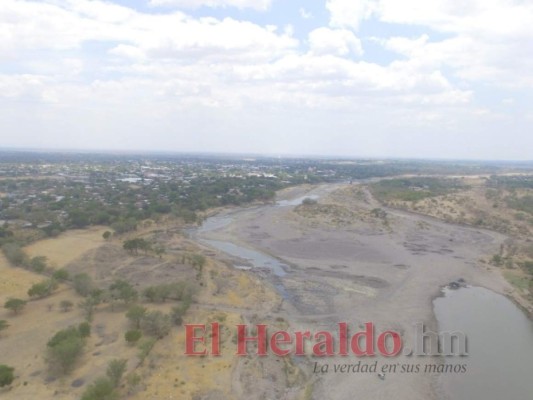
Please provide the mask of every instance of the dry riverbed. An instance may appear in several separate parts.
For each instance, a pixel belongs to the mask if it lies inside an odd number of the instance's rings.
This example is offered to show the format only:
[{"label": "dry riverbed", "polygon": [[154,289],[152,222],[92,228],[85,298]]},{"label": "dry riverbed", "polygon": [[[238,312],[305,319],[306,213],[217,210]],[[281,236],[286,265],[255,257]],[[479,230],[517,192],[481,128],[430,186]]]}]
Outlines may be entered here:
[{"label": "dry riverbed", "polygon": [[[287,320],[293,330],[329,330],[336,333],[338,323],[344,321],[357,331],[369,320],[381,331],[389,329],[400,332],[404,343],[412,343],[415,323],[424,323],[429,329],[437,330],[432,303],[442,287],[461,278],[468,284],[482,286],[503,294],[511,294],[513,289],[497,270],[482,263],[481,259],[495,253],[505,239],[504,235],[490,231],[449,224],[433,218],[381,207],[368,192],[355,185],[323,185],[316,187],[300,187],[288,189],[279,194],[280,205],[265,206],[224,212],[230,223],[200,234],[202,239],[221,240],[263,252],[279,259],[286,265],[286,275],[276,276],[263,270],[256,272],[278,288],[286,299],[276,315]],[[306,397],[318,399],[335,399],[356,398],[423,400],[444,398],[436,373],[390,373],[383,381],[374,373],[333,373],[334,364],[359,362],[354,356],[319,359],[306,356],[300,365],[310,384]],[[393,361],[405,365],[442,362],[434,359],[400,356]],[[319,203],[298,206],[289,199],[317,198]],[[330,364],[329,373],[318,373],[316,365]],[[379,365],[389,362],[384,356],[362,362],[378,361]]]}]

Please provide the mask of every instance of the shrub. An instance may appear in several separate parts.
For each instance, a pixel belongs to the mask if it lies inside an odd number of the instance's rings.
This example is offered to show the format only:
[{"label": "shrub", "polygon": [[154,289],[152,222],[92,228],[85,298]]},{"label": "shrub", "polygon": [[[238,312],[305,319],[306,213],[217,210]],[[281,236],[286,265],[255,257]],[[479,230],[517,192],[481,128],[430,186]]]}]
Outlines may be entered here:
[{"label": "shrub", "polygon": [[37,257],[33,257],[30,261],[30,267],[36,272],[41,273],[46,269],[47,265],[47,258],[44,256],[35,256]]},{"label": "shrub", "polygon": [[140,351],[138,356],[140,360],[141,365],[149,354],[156,342],[156,338],[148,338],[141,342],[138,347]]},{"label": "shrub", "polygon": [[317,204],[317,201],[315,199],[309,198],[305,198],[302,202],[303,205],[310,206],[308,205],[313,205]]},{"label": "shrub", "polygon": [[20,266],[28,264],[28,258],[27,256],[18,244],[14,243],[7,243],[2,246],[2,250],[7,259],[15,266]]},{"label": "shrub", "polygon": [[48,353],[47,360],[51,369],[56,370],[62,373],[66,373],[72,370],[77,360],[82,353],[85,343],[84,339],[77,328],[73,327],[69,327],[56,333],[47,343]]},{"label": "shrub", "polygon": [[139,297],[137,292],[130,283],[122,280],[116,280],[109,288],[113,299],[121,300],[126,303],[130,303],[134,301]]},{"label": "shrub", "polygon": [[33,298],[43,298],[50,295],[58,287],[56,279],[50,279],[34,284],[28,291],[28,295]]},{"label": "shrub", "polygon": [[118,387],[119,384],[126,369],[127,360],[123,359],[115,359],[110,361],[107,369],[106,374],[110,381],[113,383],[114,387]]},{"label": "shrub", "polygon": [[52,277],[58,281],[64,281],[68,280],[69,276],[69,272],[64,269],[60,269],[55,271],[54,272],[52,276]]},{"label": "shrub", "polygon": [[13,382],[14,378],[14,368],[10,367],[6,365],[0,365],[0,387],[8,386],[9,385]]},{"label": "shrub", "polygon": [[143,331],[147,334],[159,338],[166,336],[170,331],[171,327],[170,320],[170,316],[166,315],[159,311],[149,311],[143,318],[141,322],[141,326]]},{"label": "shrub", "polygon": [[74,276],[73,281],[74,288],[77,293],[84,297],[90,296],[89,295],[94,288],[94,285],[91,277],[85,273],[81,273]]},{"label": "shrub", "polygon": [[131,344],[135,344],[142,336],[142,334],[140,330],[130,330],[125,333],[125,339],[127,343]]},{"label": "shrub", "polygon": [[90,336],[91,332],[91,325],[87,322],[83,322],[78,325],[78,330],[80,337],[85,338]]},{"label": "shrub", "polygon": [[182,323],[182,318],[188,309],[190,305],[190,301],[184,301],[182,305],[173,307],[171,312],[170,317],[172,321],[175,325],[180,326]]},{"label": "shrub", "polygon": [[6,301],[3,307],[10,310],[14,312],[12,313],[18,314],[25,306],[27,302],[24,300],[16,298],[11,298]]},{"label": "shrub", "polygon": [[92,321],[93,316],[95,307],[97,303],[93,298],[87,298],[78,304],[78,305],[83,311],[85,318],[88,322]]},{"label": "shrub", "polygon": [[111,380],[104,377],[100,377],[94,382],[86,389],[81,398],[81,400],[117,400],[119,397],[117,392]]},{"label": "shrub", "polygon": [[126,316],[137,330],[138,329],[140,328],[140,323],[143,317],[145,316],[146,312],[146,308],[139,305],[134,305],[127,311]]}]

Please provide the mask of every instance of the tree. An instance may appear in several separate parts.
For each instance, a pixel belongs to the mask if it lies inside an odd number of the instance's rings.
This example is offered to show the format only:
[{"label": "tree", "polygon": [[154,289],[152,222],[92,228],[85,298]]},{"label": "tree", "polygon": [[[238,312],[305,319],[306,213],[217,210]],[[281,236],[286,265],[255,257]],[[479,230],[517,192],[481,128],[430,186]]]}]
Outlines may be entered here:
[{"label": "tree", "polygon": [[144,251],[145,254],[152,250],[152,244],[142,238],[138,239],[138,248]]},{"label": "tree", "polygon": [[69,300],[63,300],[60,302],[60,306],[64,313],[65,312],[66,312],[73,308],[73,302]]},{"label": "tree", "polygon": [[109,231],[105,231],[102,236],[104,240],[108,241],[107,240],[112,236],[112,233]]},{"label": "tree", "polygon": [[141,326],[143,331],[149,335],[154,336],[158,338],[162,338],[169,333],[171,328],[170,317],[166,315],[159,311],[149,311],[143,318],[141,322]]},{"label": "tree", "polygon": [[140,343],[138,347],[139,349],[139,353],[138,358],[139,356],[140,364],[142,365],[144,361],[151,351],[156,342],[156,338],[147,338]]},{"label": "tree", "polygon": [[175,283],[164,284],[153,286],[147,287],[143,292],[144,297],[150,302],[164,302],[170,298],[177,300],[181,300],[191,296],[191,290],[185,282],[179,282]]},{"label": "tree", "polygon": [[155,254],[161,259],[162,257],[166,252],[166,250],[164,246],[158,245],[153,249]]},{"label": "tree", "polygon": [[80,337],[85,338],[89,337],[91,333],[91,325],[87,322],[83,322],[78,325],[78,332],[80,336]]},{"label": "tree", "polygon": [[89,295],[94,288],[94,285],[91,277],[85,273],[81,273],[74,276],[73,281],[74,288],[77,293],[84,297],[90,296]]},{"label": "tree", "polygon": [[126,316],[134,326],[138,329],[140,328],[140,323],[143,317],[145,316],[146,312],[146,308],[142,306],[138,305],[134,305],[127,311]]},{"label": "tree", "polygon": [[74,327],[69,327],[58,332],[47,342],[48,353],[47,360],[49,364],[50,368],[64,374],[71,371],[80,355],[82,354],[85,343],[85,341],[80,334],[79,330]]},{"label": "tree", "polygon": [[139,246],[138,243],[138,239],[128,239],[130,240],[126,240],[123,244],[123,249],[127,251],[131,254],[133,254],[137,255]]},{"label": "tree", "polygon": [[24,300],[16,298],[11,298],[6,301],[4,305],[4,308],[11,310],[14,314],[18,314],[25,306],[27,302]]},{"label": "tree", "polygon": [[69,272],[64,269],[55,270],[52,276],[55,280],[60,281],[64,281],[68,280],[69,276]]},{"label": "tree", "polygon": [[27,256],[18,244],[14,243],[7,243],[2,246],[3,253],[6,257],[13,265],[17,266],[26,265],[28,261],[28,257]]},{"label": "tree", "polygon": [[35,256],[37,257],[33,257],[30,261],[30,267],[36,272],[41,273],[46,269],[47,265],[47,257],[43,256]]},{"label": "tree", "polygon": [[123,280],[116,280],[109,288],[113,299],[121,300],[125,302],[126,304],[130,303],[138,298],[138,294],[131,284]]},{"label": "tree", "polygon": [[50,279],[34,284],[28,291],[28,295],[33,298],[43,298],[50,295],[58,286],[56,279]]},{"label": "tree", "polygon": [[193,254],[190,258],[191,265],[198,271],[197,274],[196,279],[200,279],[204,267],[206,263],[206,259],[203,255],[199,254]]},{"label": "tree", "polygon": [[113,383],[114,387],[118,387],[119,384],[126,369],[127,360],[123,359],[114,359],[109,362],[107,369],[106,374],[110,381]]},{"label": "tree", "polygon": [[158,293],[156,288],[155,286],[151,286],[146,288],[145,288],[143,292],[144,297],[150,302],[154,302],[156,301],[158,297]]},{"label": "tree", "polygon": [[86,389],[81,398],[81,400],[118,400],[119,396],[111,380],[104,377],[100,377],[94,382]]},{"label": "tree", "polygon": [[133,344],[137,342],[142,336],[142,334],[140,330],[130,330],[125,333],[125,339],[128,344]]},{"label": "tree", "polygon": [[8,386],[9,385],[13,382],[14,378],[14,368],[10,367],[6,365],[0,365],[0,387]]},{"label": "tree", "polygon": [[70,224],[72,227],[77,228],[83,228],[89,225],[90,221],[89,217],[87,213],[81,210],[72,210],[69,214]]},{"label": "tree", "polygon": [[496,254],[492,257],[491,262],[492,264],[497,266],[501,266],[503,262],[503,259],[501,255],[497,254]]},{"label": "tree", "polygon": [[203,255],[199,254],[193,254],[190,259],[191,259],[191,263],[193,267],[196,267],[200,269],[200,270],[204,267],[206,263],[206,259]]},{"label": "tree", "polygon": [[93,316],[96,303],[94,299],[92,298],[86,298],[86,299],[78,304],[79,307],[83,310],[84,314],[85,317],[87,321],[92,321]]},{"label": "tree", "polygon": [[190,302],[186,301],[184,301],[182,305],[173,307],[171,312],[170,317],[172,321],[175,325],[180,326],[182,323],[182,318],[188,309],[190,305]]}]

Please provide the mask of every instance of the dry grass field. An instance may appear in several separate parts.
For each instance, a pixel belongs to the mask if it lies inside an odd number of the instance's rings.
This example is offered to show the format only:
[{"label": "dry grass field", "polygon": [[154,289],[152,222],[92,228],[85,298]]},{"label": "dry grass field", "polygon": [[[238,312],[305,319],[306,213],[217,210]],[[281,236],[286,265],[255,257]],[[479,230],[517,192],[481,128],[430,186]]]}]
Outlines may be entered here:
[{"label": "dry grass field", "polygon": [[57,268],[61,268],[76,259],[89,250],[94,249],[102,245],[103,241],[102,234],[109,228],[103,227],[93,227],[83,230],[70,230],[63,233],[56,238],[45,239],[36,242],[24,248],[26,252],[30,257],[39,256],[47,256],[50,265]]},{"label": "dry grass field", "polygon": [[[9,327],[0,334],[0,363],[14,367],[16,378],[11,387],[0,389],[0,398],[7,400],[60,399],[71,400],[79,399],[89,384],[104,374],[110,360],[127,359],[127,370],[119,391],[122,398],[143,399],[230,399],[236,384],[235,372],[241,360],[234,356],[235,346],[230,328],[252,316],[263,315],[279,306],[280,298],[254,276],[230,267],[209,257],[200,278],[197,269],[180,261],[183,254],[206,252],[179,234],[157,226],[136,233],[150,240],[164,244],[168,250],[160,257],[148,254],[132,255],[122,249],[123,237],[104,242],[102,234],[107,228],[99,227],[83,230],[68,231],[55,238],[42,240],[24,248],[29,257],[46,256],[51,267],[67,269],[72,276],[81,272],[88,273],[99,287],[105,289],[115,279],[126,279],[140,292],[148,285],[182,281],[199,283],[195,302],[184,317],[185,322],[219,321],[226,327],[222,329],[223,357],[185,357],[185,332],[183,327],[174,327],[169,335],[157,341],[146,359],[140,363],[138,346],[127,345],[123,334],[132,327],[125,315],[128,307],[121,305],[113,307],[106,303],[98,305],[91,324],[92,332],[81,357],[72,372],[63,376],[55,376],[49,370],[45,357],[48,340],[60,329],[78,325],[85,320],[81,309],[77,305],[84,299],[75,292],[70,283],[64,283],[49,297],[30,301],[27,292],[31,285],[44,280],[46,276],[10,266],[4,255],[0,255],[0,300],[3,304],[9,297],[17,297],[28,301],[26,307],[17,315],[6,309],[0,309],[0,318],[9,322]],[[142,303],[148,309],[169,313],[175,303],[169,301],[164,303]],[[65,299],[75,306],[66,312],[59,306]],[[261,376],[261,368],[255,366],[254,376]],[[268,378],[262,377],[264,386],[268,387]],[[254,384],[250,374],[249,385]]]}]

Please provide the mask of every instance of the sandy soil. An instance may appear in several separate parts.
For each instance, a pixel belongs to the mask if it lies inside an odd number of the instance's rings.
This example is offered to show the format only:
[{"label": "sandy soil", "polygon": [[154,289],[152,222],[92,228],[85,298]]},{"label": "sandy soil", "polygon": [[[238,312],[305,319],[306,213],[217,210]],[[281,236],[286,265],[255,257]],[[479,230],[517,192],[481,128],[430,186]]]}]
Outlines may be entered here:
[{"label": "sandy soil", "polygon": [[[309,206],[311,210],[303,210],[299,207],[265,206],[227,212],[233,223],[204,234],[204,238],[229,241],[260,250],[283,260],[290,266],[284,277],[269,277],[270,281],[282,285],[287,293],[285,303],[278,313],[289,321],[292,329],[316,331],[320,329],[336,330],[337,322],[347,321],[355,329],[369,320],[380,330],[392,329],[403,334],[404,343],[411,341],[415,323],[422,322],[430,329],[437,330],[432,308],[432,299],[439,295],[441,287],[461,277],[468,283],[489,288],[497,292],[507,294],[513,290],[497,271],[480,262],[480,258],[495,253],[506,237],[499,233],[445,223],[433,218],[385,208],[386,215],[374,215],[373,210],[380,206],[368,193],[354,186],[324,185],[316,187],[301,187],[289,189],[280,193],[280,200],[307,196],[319,196],[319,206]],[[355,361],[349,357],[342,359],[333,358],[317,360],[310,357],[302,366],[304,372],[313,383],[312,399],[334,399],[359,398],[411,400],[441,399],[445,396],[439,385],[437,376],[426,374],[389,374],[386,380],[379,380],[375,374],[313,374],[314,361],[333,363]],[[413,363],[413,358],[402,356],[393,361],[406,364]],[[416,359],[416,363],[436,362],[426,359]],[[388,360],[378,357],[380,363]]]}]

